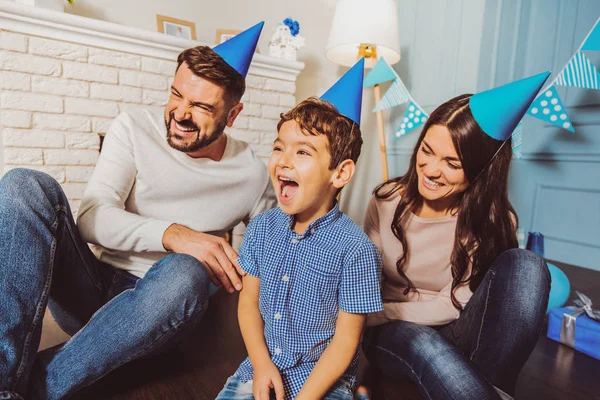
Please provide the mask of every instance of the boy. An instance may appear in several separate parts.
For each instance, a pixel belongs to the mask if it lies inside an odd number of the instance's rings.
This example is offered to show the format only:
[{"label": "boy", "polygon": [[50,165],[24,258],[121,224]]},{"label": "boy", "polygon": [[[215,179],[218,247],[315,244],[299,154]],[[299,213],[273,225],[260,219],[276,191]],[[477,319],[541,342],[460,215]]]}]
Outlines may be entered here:
[{"label": "boy", "polygon": [[273,388],[276,399],[352,399],[359,344],[367,313],[382,309],[379,281],[381,262],[377,249],[357,225],[339,210],[335,195],[352,179],[362,143],[359,125],[363,67],[362,59],[320,99],[309,98],[281,116],[268,169],[278,200],[279,207],[260,214],[249,225],[240,250],[239,262],[245,273],[238,311],[239,323],[249,356],[228,381],[217,399],[269,399]]}]

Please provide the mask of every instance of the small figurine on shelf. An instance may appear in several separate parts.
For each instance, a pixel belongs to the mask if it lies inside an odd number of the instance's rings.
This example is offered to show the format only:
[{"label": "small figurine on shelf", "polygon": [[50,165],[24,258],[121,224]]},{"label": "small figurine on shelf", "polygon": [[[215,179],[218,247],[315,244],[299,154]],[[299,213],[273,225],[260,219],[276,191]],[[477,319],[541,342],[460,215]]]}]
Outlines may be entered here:
[{"label": "small figurine on shelf", "polygon": [[299,23],[287,17],[283,22],[278,25],[269,43],[269,55],[273,57],[281,58],[289,60],[297,60],[297,50],[305,45],[305,39],[298,35],[300,30]]}]

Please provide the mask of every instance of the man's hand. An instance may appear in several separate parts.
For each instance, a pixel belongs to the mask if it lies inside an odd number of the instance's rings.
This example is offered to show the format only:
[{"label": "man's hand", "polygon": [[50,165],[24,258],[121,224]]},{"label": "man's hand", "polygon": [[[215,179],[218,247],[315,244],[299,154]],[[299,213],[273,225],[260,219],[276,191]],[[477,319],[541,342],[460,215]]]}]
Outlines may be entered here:
[{"label": "man's hand", "polygon": [[246,275],[237,262],[238,254],[229,244],[224,238],[219,237],[199,232],[185,226],[177,224],[172,224],[163,234],[162,242],[165,249],[178,253],[182,253],[190,255],[196,258],[204,265],[208,272],[213,283],[219,287],[223,287],[230,293],[234,292],[234,288],[238,290],[242,290],[242,283],[239,275]]},{"label": "man's hand", "polygon": [[269,360],[263,364],[265,365],[257,365],[254,371],[253,384],[253,395],[256,400],[270,400],[270,393],[271,389],[274,389],[277,400],[284,400],[284,390],[282,380],[279,372],[276,366]]}]

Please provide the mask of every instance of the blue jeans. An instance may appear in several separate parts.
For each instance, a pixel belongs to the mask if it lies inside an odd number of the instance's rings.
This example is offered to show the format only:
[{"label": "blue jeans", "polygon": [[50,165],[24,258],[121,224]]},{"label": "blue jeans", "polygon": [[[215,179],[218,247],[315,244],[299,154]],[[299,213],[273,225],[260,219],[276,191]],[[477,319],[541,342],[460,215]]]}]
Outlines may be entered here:
[{"label": "blue jeans", "polygon": [[[191,256],[172,253],[156,263],[142,279],[98,261],[80,236],[65,195],[57,182],[46,174],[18,168],[7,173],[0,182],[0,325],[0,399],[56,399],[67,397],[131,360],[162,351],[180,339],[182,334],[201,320],[208,303],[209,277],[201,263]],[[73,337],[63,344],[37,353],[44,311],[47,305],[60,326]]]},{"label": "blue jeans", "polygon": [[409,379],[417,384],[426,399],[472,399],[483,400],[500,398],[494,386],[512,395],[518,374],[533,350],[543,325],[550,287],[550,277],[546,264],[542,258],[527,250],[513,249],[501,254],[495,261],[457,320],[442,327],[430,327],[403,321],[397,321],[368,329],[363,344],[366,356],[379,372],[392,378]]},{"label": "blue jeans", "polygon": [[[236,375],[229,377],[224,387],[215,400],[255,400],[252,391],[252,387],[253,381],[242,382]],[[353,400],[353,393],[350,384],[344,381],[342,385],[327,393],[323,399],[324,400]],[[271,399],[276,399],[273,389],[271,392]]]}]

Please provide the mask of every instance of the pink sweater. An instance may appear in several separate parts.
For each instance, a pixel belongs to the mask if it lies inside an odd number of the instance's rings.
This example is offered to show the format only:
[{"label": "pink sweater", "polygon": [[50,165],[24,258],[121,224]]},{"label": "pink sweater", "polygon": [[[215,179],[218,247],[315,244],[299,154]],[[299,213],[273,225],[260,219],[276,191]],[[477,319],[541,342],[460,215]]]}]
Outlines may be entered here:
[{"label": "pink sweater", "polygon": [[[372,326],[395,320],[402,320],[425,325],[441,325],[446,324],[458,318],[460,313],[453,305],[450,297],[452,281],[450,260],[454,242],[456,223],[456,215],[432,219],[424,219],[411,213],[404,227],[406,233],[409,256],[403,271],[419,292],[410,291],[406,296],[403,292],[407,282],[397,273],[396,262],[403,253],[401,242],[396,238],[391,229],[394,213],[400,199],[396,193],[389,198],[382,200],[372,197],[367,208],[364,226],[365,231],[380,251],[382,256],[384,280],[382,291],[384,302],[384,311],[369,315],[367,324]],[[464,307],[472,294],[467,285],[461,285],[454,293],[458,300]]]}]

